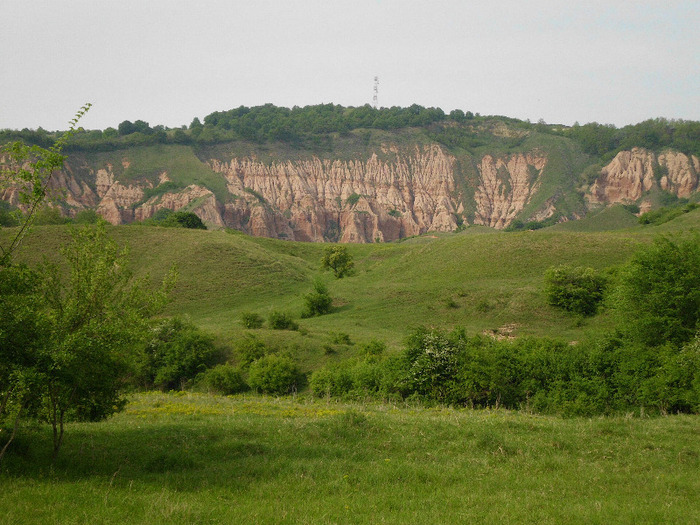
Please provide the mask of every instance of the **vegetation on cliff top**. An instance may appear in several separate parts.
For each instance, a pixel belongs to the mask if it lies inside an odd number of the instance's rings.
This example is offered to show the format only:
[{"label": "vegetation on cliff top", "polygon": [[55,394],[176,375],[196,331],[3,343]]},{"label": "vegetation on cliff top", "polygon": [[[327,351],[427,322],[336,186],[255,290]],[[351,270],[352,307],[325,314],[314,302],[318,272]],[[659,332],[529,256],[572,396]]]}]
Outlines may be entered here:
[{"label": "vegetation on cliff top", "polygon": [[[206,116],[203,123],[196,117],[189,126],[173,129],[141,121],[124,121],[115,128],[85,131],[68,146],[69,151],[104,151],[156,144],[186,144],[203,145],[237,141],[247,141],[257,144],[280,142],[299,148],[314,150],[332,150],[332,134],[345,134],[358,130],[396,130],[408,128],[423,128],[432,139],[449,147],[470,150],[489,144],[519,145],[527,133],[557,134],[576,141],[585,152],[597,158],[611,158],[618,151],[639,146],[656,152],[664,147],[700,156],[700,122],[657,118],[620,128],[596,122],[568,127],[557,124],[535,123],[502,116],[482,116],[469,111],[455,110],[447,114],[439,108],[428,108],[415,104],[409,107],[375,108],[369,105],[354,107],[326,104],[288,108],[266,104],[254,107],[241,106],[235,109],[214,112]],[[48,132],[40,128],[36,130],[0,130],[0,142],[19,139],[48,148],[59,136],[61,132]]]}]

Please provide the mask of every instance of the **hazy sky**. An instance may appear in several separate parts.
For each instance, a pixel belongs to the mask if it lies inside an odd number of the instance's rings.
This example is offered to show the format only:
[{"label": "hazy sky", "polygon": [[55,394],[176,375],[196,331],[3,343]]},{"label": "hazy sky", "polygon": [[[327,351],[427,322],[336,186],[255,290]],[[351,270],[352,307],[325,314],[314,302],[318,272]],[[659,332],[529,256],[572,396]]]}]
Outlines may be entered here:
[{"label": "hazy sky", "polygon": [[296,0],[168,0],[0,0],[0,128],[65,129],[76,110],[87,101],[95,105],[81,123],[86,128],[116,127],[121,121],[142,119],[153,125],[180,126],[214,111],[268,103],[289,107],[330,102],[355,107],[372,101],[374,75],[379,77],[379,106],[418,104],[490,114],[568,124],[596,121],[620,126],[656,117],[700,120],[700,1],[689,1],[463,0]]}]

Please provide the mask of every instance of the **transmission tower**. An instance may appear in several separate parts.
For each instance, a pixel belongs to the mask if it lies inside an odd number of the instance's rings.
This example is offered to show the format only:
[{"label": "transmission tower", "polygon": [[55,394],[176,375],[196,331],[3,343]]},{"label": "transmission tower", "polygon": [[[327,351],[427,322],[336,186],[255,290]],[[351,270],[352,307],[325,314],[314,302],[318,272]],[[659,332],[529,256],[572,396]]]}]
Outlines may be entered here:
[{"label": "transmission tower", "polygon": [[379,80],[378,75],[374,77],[373,99],[373,106],[376,110],[378,106],[378,90]]}]

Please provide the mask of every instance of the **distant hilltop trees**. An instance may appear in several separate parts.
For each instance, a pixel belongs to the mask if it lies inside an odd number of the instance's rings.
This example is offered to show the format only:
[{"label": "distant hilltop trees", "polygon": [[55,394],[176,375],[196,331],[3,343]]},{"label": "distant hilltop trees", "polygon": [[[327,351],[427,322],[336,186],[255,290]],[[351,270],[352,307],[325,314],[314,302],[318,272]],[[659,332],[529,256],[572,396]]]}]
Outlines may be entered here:
[{"label": "distant hilltop trees", "polygon": [[[124,121],[115,128],[85,131],[76,136],[67,149],[83,151],[102,151],[154,144],[186,144],[201,145],[240,141],[256,143],[282,142],[301,149],[332,150],[332,134],[349,134],[357,130],[395,130],[407,128],[423,128],[428,138],[449,147],[469,150],[503,140],[492,132],[495,124],[502,123],[518,132],[508,144],[516,147],[529,132],[552,134],[568,137],[578,143],[585,152],[595,157],[610,157],[620,150],[642,147],[654,151],[666,148],[700,156],[700,122],[679,120],[653,119],[620,128],[595,122],[571,127],[548,124],[541,120],[536,123],[500,116],[483,116],[458,109],[447,114],[440,108],[428,108],[415,104],[408,107],[375,108],[367,104],[360,107],[348,107],[332,104],[287,108],[267,104],[254,107],[241,106],[235,109],[213,112],[202,119],[194,118],[190,125],[173,129],[158,125],[152,127],[144,120]],[[48,148],[62,133],[40,129],[36,130],[0,130],[0,143],[18,140]]]}]

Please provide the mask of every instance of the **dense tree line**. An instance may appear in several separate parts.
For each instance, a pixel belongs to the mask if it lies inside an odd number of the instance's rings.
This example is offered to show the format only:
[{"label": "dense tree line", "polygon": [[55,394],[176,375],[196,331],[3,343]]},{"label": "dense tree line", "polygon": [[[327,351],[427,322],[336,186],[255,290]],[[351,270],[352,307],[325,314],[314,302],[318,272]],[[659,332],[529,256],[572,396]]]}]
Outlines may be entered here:
[{"label": "dense tree line", "polygon": [[578,142],[586,153],[601,157],[610,156],[619,151],[639,147],[654,151],[670,148],[688,154],[700,156],[700,122],[679,120],[670,120],[658,118],[619,128],[612,125],[599,124],[595,122],[564,129],[560,133]]},{"label": "dense tree line", "polygon": [[[204,117],[203,122],[197,117],[187,126],[171,129],[158,125],[152,126],[143,120],[123,121],[115,128],[86,131],[76,135],[66,147],[66,151],[104,151],[157,144],[210,144],[241,140],[257,143],[282,142],[299,148],[314,149],[331,147],[325,138],[332,134],[346,134],[354,130],[365,129],[395,130],[414,127],[426,129],[429,137],[451,148],[459,147],[468,150],[493,143],[508,147],[516,147],[523,143],[527,133],[508,138],[495,135],[488,130],[493,122],[501,122],[525,132],[554,134],[567,137],[579,143],[585,152],[596,157],[610,158],[618,151],[639,147],[657,151],[668,148],[700,156],[700,122],[657,118],[620,128],[595,122],[571,127],[547,124],[541,120],[536,123],[500,116],[487,117],[457,109],[447,114],[440,108],[426,108],[416,104],[406,107],[374,108],[368,104],[358,107],[348,107],[332,104],[323,104],[289,108],[267,104],[254,107],[241,106],[227,111],[216,111]],[[0,130],[0,143],[19,140],[47,148],[61,136],[61,132],[48,132],[40,128],[36,130]]]}]

